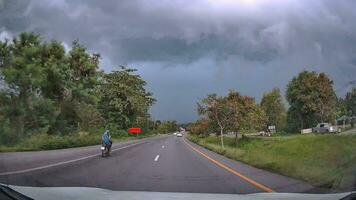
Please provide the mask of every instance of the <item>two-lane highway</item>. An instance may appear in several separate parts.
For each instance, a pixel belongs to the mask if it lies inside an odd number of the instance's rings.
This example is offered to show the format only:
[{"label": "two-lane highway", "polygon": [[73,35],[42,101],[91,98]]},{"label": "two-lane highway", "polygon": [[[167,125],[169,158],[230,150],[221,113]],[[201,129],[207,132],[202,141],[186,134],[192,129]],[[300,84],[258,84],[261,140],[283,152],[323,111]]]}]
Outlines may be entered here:
[{"label": "two-lane highway", "polygon": [[182,138],[171,135],[165,135],[140,140],[115,144],[114,149],[110,157],[104,158],[100,157],[99,146],[50,151],[18,153],[0,153],[0,182],[14,185],[31,186],[62,186],[95,187],[116,190],[145,191],[174,192],[233,193],[280,192],[306,192],[315,191],[312,186],[304,182],[252,167],[243,163],[231,160],[207,150]]}]

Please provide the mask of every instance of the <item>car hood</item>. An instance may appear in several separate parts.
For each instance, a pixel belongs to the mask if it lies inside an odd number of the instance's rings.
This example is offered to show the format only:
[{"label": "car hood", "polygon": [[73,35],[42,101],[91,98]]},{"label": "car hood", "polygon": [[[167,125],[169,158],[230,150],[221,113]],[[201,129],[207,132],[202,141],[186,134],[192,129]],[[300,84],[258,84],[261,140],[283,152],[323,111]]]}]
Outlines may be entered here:
[{"label": "car hood", "polygon": [[240,194],[221,194],[199,193],[185,193],[163,192],[154,192],[132,191],[115,191],[97,188],[83,187],[34,187],[14,186],[10,185],[9,187],[27,196],[37,200],[60,200],[64,199],[79,200],[85,199],[86,200],[92,200],[96,199],[107,200],[121,199],[126,200],[136,200],[140,199],[149,200],[164,200],[173,199],[177,200],[181,199],[188,200],[186,199],[198,200],[202,199],[207,200],[228,200],[233,199],[252,200],[267,199],[265,200],[274,199],[304,199],[315,200],[324,199],[322,200],[340,199],[351,194],[352,192],[345,193],[325,194],[311,194],[289,193],[270,193]]}]

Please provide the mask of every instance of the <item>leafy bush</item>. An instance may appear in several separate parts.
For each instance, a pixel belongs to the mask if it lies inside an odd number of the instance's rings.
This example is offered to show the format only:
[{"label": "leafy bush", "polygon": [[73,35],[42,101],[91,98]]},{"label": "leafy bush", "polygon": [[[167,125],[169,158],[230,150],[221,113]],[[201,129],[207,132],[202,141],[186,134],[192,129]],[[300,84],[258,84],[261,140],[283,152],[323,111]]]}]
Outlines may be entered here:
[{"label": "leafy bush", "polygon": [[16,145],[11,147],[3,146],[0,151],[18,151],[41,150],[48,150],[66,148],[85,146],[99,144],[101,143],[101,135],[83,134],[81,135],[77,134],[70,136],[51,135],[45,134],[35,134],[30,137],[25,139]]},{"label": "leafy bush", "polygon": [[114,138],[118,138],[125,137],[131,136],[130,135],[127,130],[120,129],[120,130],[113,131],[109,131],[111,132],[111,136]]}]

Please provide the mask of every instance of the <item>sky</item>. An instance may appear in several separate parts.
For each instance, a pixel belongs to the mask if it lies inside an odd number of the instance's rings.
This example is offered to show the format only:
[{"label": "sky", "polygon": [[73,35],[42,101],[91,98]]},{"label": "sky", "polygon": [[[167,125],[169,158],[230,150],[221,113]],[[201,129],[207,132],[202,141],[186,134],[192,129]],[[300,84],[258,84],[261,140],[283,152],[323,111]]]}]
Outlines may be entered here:
[{"label": "sky", "polygon": [[176,120],[181,123],[197,120],[196,103],[210,93],[225,95],[231,88],[245,95],[253,96],[258,103],[264,93],[278,87],[284,92],[289,81],[303,70],[307,70],[327,73],[334,82],[334,88],[340,97],[351,87],[346,87],[347,83],[356,79],[356,1],[352,0],[177,0],[54,0],[30,0],[26,1],[16,0],[0,0],[0,40],[13,37],[24,31],[31,31],[41,34],[45,40],[55,39],[61,41],[68,50],[73,40],[77,39],[88,48],[89,52],[102,54],[100,67],[107,72],[119,69],[120,64],[138,69],[138,73],[147,81],[147,90],[153,93],[157,101],[150,111],[154,119],[167,120]]}]

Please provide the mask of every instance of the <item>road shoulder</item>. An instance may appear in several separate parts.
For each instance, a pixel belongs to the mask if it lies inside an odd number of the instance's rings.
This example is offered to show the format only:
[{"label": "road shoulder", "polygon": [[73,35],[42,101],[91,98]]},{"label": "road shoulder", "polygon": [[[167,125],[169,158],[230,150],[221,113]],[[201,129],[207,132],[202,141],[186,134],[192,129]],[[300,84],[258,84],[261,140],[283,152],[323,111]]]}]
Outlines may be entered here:
[{"label": "road shoulder", "polygon": [[192,142],[187,139],[184,139],[187,143],[220,163],[224,164],[226,166],[256,182],[268,187],[277,192],[282,192],[305,193],[323,193],[327,192],[327,191],[313,186],[303,181],[288,177],[275,173],[271,172],[248,165],[242,162],[233,160],[221,155],[211,151],[199,145]]}]

